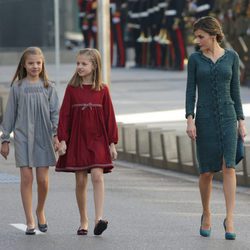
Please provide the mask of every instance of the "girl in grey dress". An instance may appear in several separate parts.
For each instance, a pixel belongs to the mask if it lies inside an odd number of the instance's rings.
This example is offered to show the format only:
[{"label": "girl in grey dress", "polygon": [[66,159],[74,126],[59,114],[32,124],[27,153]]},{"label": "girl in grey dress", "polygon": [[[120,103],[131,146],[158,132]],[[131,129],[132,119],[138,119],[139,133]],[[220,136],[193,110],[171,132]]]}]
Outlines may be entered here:
[{"label": "girl in grey dress", "polygon": [[27,227],[26,234],[35,234],[35,222],[32,210],[32,193],[33,173],[32,168],[36,168],[36,173],[38,189],[38,203],[36,209],[36,213],[39,231],[47,232],[47,224],[44,212],[45,202],[48,190],[48,174],[49,166],[53,166],[56,164],[55,151],[58,147],[57,131],[59,103],[57,94],[53,85],[48,80],[44,64],[44,57],[41,50],[36,47],[29,47],[24,52],[21,58],[14,76],[12,82],[6,109],[1,126],[2,136],[1,154],[6,160],[9,153],[10,132],[14,132],[14,142],[16,166],[20,168],[21,182],[20,186],[23,205],[25,213]]}]

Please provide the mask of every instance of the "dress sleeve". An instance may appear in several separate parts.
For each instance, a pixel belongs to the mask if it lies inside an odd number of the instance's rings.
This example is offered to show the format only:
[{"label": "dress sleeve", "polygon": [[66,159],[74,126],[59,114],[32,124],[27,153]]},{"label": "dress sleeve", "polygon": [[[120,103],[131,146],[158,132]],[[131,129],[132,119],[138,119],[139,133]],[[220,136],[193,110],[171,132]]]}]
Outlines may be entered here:
[{"label": "dress sleeve", "polygon": [[195,116],[194,111],[195,104],[196,98],[196,70],[194,56],[191,55],[188,62],[188,73],[187,77],[186,96],[186,113],[185,117],[187,118],[189,115]]},{"label": "dress sleeve", "polygon": [[66,89],[63,100],[60,110],[59,117],[58,129],[57,133],[59,141],[60,141],[64,140],[67,144],[68,139],[69,141],[71,122],[71,94],[70,87],[69,85]]},{"label": "dress sleeve", "polygon": [[54,86],[51,86],[49,99],[50,113],[50,118],[52,125],[52,130],[53,136],[57,135],[58,122],[59,112],[59,99],[56,90]]},{"label": "dress sleeve", "polygon": [[237,120],[243,119],[244,121],[244,116],[242,106],[240,94],[240,83],[239,74],[240,76],[239,69],[239,57],[237,53],[235,51],[235,55],[234,62],[232,68],[232,75],[230,93],[231,91],[231,97],[234,102],[234,105],[237,117]]},{"label": "dress sleeve", "polygon": [[17,94],[17,90],[18,86],[14,85],[13,85],[10,90],[5,112],[3,117],[3,121],[1,125],[0,130],[2,131],[1,140],[3,142],[10,142],[10,133],[14,130],[17,114],[18,101]]},{"label": "dress sleeve", "polygon": [[108,87],[105,86],[103,104],[104,115],[105,125],[107,132],[108,135],[109,145],[112,143],[117,144],[118,140],[118,130],[113,107]]}]

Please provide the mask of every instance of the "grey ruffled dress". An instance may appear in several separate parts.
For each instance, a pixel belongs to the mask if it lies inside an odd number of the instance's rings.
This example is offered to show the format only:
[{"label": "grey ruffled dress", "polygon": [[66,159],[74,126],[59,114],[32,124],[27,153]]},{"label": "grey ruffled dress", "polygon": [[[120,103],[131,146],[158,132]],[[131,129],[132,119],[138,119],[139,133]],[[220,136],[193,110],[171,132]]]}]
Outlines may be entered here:
[{"label": "grey ruffled dress", "polygon": [[38,167],[55,166],[56,160],[52,139],[57,133],[59,101],[55,88],[51,83],[46,89],[42,80],[35,83],[31,83],[24,79],[13,84],[10,91],[6,109],[0,129],[2,132],[1,138],[3,143],[5,141],[10,141],[10,133],[14,131],[14,141],[16,165],[18,167],[22,167],[26,166],[33,167]]},{"label": "grey ruffled dress", "polygon": [[[226,49],[224,55],[219,58],[215,63],[210,59],[203,55],[200,51],[192,54],[189,59],[188,66],[188,76],[186,94],[186,118],[190,115],[194,116],[197,132],[196,144],[197,146],[197,156],[199,164],[200,173],[221,171],[223,159],[225,159],[226,167],[235,167],[236,151],[238,133],[237,128],[237,120],[244,119],[240,94],[239,67],[239,59],[238,55],[235,51]],[[196,90],[197,88],[198,99],[196,103]],[[196,104],[196,118],[194,111],[195,105]]]}]

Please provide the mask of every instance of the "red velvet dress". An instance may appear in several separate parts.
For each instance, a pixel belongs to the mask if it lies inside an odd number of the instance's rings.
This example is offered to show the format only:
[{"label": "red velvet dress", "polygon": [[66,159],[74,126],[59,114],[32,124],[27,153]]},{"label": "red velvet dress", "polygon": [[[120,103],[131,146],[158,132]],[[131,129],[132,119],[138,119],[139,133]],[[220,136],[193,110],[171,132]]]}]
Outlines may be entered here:
[{"label": "red velvet dress", "polygon": [[108,87],[104,85],[104,88],[99,91],[93,90],[91,85],[85,85],[82,87],[75,87],[68,85],[64,97],[60,112],[58,128],[58,137],[59,141],[65,140],[67,146],[67,150],[65,155],[59,157],[56,167],[56,171],[69,172],[73,172],[81,170],[85,170],[89,172],[93,168],[103,168],[104,173],[111,172],[113,165],[110,154],[109,147],[111,143],[117,143],[118,139],[118,131],[113,107],[109,92]]}]

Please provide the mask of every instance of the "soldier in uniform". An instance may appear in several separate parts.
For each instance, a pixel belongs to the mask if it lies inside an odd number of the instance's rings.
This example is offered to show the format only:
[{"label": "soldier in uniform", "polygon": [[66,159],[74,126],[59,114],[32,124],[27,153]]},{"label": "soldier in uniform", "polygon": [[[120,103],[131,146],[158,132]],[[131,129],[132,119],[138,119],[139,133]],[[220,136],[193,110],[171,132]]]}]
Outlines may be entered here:
[{"label": "soldier in uniform", "polygon": [[166,1],[164,0],[150,0],[149,3],[149,11],[148,9],[149,15],[149,20],[150,46],[150,53],[149,51],[150,57],[150,66],[157,67],[161,67],[162,63],[162,53],[164,49],[162,47],[166,45],[165,41],[163,37],[162,28],[162,22],[164,15],[164,11],[167,5]]},{"label": "soldier in uniform", "polygon": [[152,37],[151,54],[151,58],[152,62],[151,65],[154,65],[159,68],[165,67],[166,57],[167,51],[169,47],[169,41],[167,38],[167,32],[165,22],[165,9],[167,8],[168,4],[168,0],[155,0],[151,1],[152,4],[151,9],[153,9],[150,19],[151,26],[150,26]]},{"label": "soldier in uniform", "polygon": [[196,4],[196,8],[195,12],[196,12],[195,16],[197,19],[203,16],[208,16],[210,12],[213,8],[215,0],[197,0]]},{"label": "soldier in uniform", "polygon": [[86,31],[87,29],[83,27],[83,23],[86,18],[87,2],[87,1],[82,0],[78,0],[78,7],[79,11],[78,15],[79,19],[79,27],[82,33],[83,36],[84,46],[86,41],[85,40],[87,36],[87,32]]},{"label": "soldier in uniform", "polygon": [[[92,47],[96,48],[97,44],[97,31],[96,14],[97,2],[94,0],[78,0],[79,14],[79,23],[84,39],[84,47]],[[94,44],[93,45],[93,46],[90,45]]]},{"label": "soldier in uniform", "polygon": [[124,1],[120,0],[111,0],[110,4],[111,14],[111,60],[113,65],[113,59],[114,59],[113,55],[114,49],[114,45],[116,45],[116,63],[115,65],[119,67],[123,67],[125,66],[126,58],[124,39],[124,30],[125,24],[124,15],[123,7],[124,9]]},{"label": "soldier in uniform", "polygon": [[137,40],[138,43],[141,43],[142,49],[142,60],[141,62],[142,66],[146,67],[148,64],[148,56],[150,39],[149,36],[149,14],[148,10],[149,4],[148,0],[140,0],[139,9],[139,17],[140,31],[140,35],[138,39]]},{"label": "soldier in uniform", "polygon": [[183,70],[184,68],[184,61],[186,52],[184,38],[184,26],[182,14],[184,10],[186,2],[185,0],[181,0],[177,1],[173,0],[170,0],[167,8],[165,11],[166,28],[170,37],[171,45],[172,48],[174,53],[172,53],[174,57],[170,66],[170,68],[174,69],[175,70]]},{"label": "soldier in uniform", "polygon": [[140,0],[129,0],[127,1],[128,17],[128,23],[127,25],[129,33],[130,31],[131,43],[134,48],[135,54],[135,65],[136,67],[140,67],[142,64],[142,47],[141,43],[137,42],[137,40],[140,36],[140,27],[139,18],[140,4]]}]

